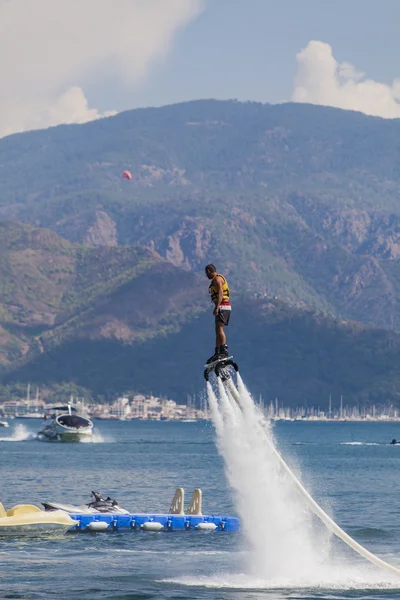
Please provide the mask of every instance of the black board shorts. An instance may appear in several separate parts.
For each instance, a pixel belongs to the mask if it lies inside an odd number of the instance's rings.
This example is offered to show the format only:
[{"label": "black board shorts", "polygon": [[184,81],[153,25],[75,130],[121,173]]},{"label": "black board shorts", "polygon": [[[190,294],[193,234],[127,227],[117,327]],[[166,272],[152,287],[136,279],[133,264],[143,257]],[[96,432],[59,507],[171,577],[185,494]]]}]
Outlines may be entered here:
[{"label": "black board shorts", "polygon": [[227,310],[222,308],[220,308],[218,313],[215,317],[215,323],[218,324],[223,324],[224,326],[228,326],[229,324],[230,317],[231,313],[231,309]]}]

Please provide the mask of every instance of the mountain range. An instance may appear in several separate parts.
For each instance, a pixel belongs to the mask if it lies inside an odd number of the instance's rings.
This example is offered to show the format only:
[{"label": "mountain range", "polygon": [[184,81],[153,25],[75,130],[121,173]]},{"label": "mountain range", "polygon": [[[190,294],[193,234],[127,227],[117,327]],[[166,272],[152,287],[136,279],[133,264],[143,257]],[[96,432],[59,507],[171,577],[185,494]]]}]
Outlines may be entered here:
[{"label": "mountain range", "polygon": [[[213,349],[212,317],[207,312],[207,284],[202,270],[211,261],[229,278],[235,308],[228,338],[256,393],[278,396],[288,403],[326,403],[329,394],[343,394],[351,401],[397,401],[399,379],[396,360],[399,343],[400,317],[399,291],[400,283],[400,123],[324,107],[290,104],[276,106],[211,100],[128,112],[95,122],[15,135],[0,141],[0,360],[2,381],[75,382],[97,394],[134,389],[172,395],[180,399],[201,389],[201,365]],[[131,182],[120,177],[125,168],[133,173]]]}]

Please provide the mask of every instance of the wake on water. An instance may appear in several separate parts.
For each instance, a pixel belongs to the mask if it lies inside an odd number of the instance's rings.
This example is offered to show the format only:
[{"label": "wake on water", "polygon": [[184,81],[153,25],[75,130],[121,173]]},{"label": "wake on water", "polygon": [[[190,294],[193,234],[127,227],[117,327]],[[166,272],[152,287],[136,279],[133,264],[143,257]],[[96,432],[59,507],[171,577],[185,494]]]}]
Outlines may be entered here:
[{"label": "wake on water", "polygon": [[[0,442],[16,442],[38,440],[37,432],[33,432],[28,430],[24,424],[18,424],[12,432],[7,436],[0,437]],[[92,439],[82,441],[81,443],[110,443],[114,441],[113,438],[106,436],[98,431],[95,431],[92,436]]]},{"label": "wake on water", "polygon": [[[212,581],[207,577],[207,585],[222,587],[270,588],[283,587],[326,587],[338,589],[399,586],[399,579],[389,573],[382,572],[366,563],[349,564],[348,556],[333,556],[331,550],[331,533],[318,523],[301,495],[295,482],[282,467],[282,463],[275,450],[276,445],[269,422],[254,403],[239,374],[237,378],[237,389],[240,399],[240,407],[228,387],[218,377],[218,386],[215,391],[208,381],[207,388],[210,410],[217,437],[217,447],[224,461],[228,483],[234,492],[235,502],[241,521],[241,527],[248,549],[246,556],[245,573],[227,577],[219,577]],[[185,578],[179,582],[189,585],[205,585],[198,578]]]},{"label": "wake on water", "polygon": [[37,439],[35,438],[37,437],[36,433],[30,431],[22,424],[18,424],[12,432],[7,436],[0,437],[0,442],[18,442]]}]

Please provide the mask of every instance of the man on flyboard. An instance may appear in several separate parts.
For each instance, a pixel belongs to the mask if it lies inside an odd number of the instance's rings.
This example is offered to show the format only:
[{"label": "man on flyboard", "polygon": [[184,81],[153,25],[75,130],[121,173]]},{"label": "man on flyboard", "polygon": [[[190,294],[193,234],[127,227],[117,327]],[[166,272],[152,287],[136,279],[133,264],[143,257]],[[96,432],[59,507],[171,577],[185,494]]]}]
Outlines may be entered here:
[{"label": "man on flyboard", "polygon": [[205,272],[207,277],[211,282],[209,286],[209,291],[214,307],[213,314],[215,317],[216,345],[214,354],[207,360],[207,364],[229,357],[228,348],[226,344],[226,336],[224,328],[228,326],[230,318],[231,310],[229,286],[225,277],[216,271],[216,267],[212,264],[208,264],[205,268]]}]

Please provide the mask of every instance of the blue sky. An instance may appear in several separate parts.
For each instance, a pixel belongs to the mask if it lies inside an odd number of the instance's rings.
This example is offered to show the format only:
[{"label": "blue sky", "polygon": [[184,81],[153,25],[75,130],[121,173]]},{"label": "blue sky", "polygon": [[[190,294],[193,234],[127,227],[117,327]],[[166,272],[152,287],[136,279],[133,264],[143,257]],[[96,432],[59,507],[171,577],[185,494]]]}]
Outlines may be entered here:
[{"label": "blue sky", "polygon": [[207,0],[204,12],[177,33],[172,51],[162,64],[149,73],[148,81],[138,89],[132,90],[131,103],[138,106],[156,105],[198,98],[234,98],[276,103],[291,99],[296,72],[296,54],[306,46],[311,39],[328,43],[332,47],[335,58],[340,62],[349,62],[373,80],[389,84],[400,75],[400,0],[394,0],[279,0]]},{"label": "blue sky", "polygon": [[13,132],[63,123],[79,123],[140,106],[155,106],[199,98],[233,98],[275,103],[289,100],[336,106],[388,118],[400,118],[400,34],[400,0],[201,0],[40,0],[0,0],[0,137]]}]

